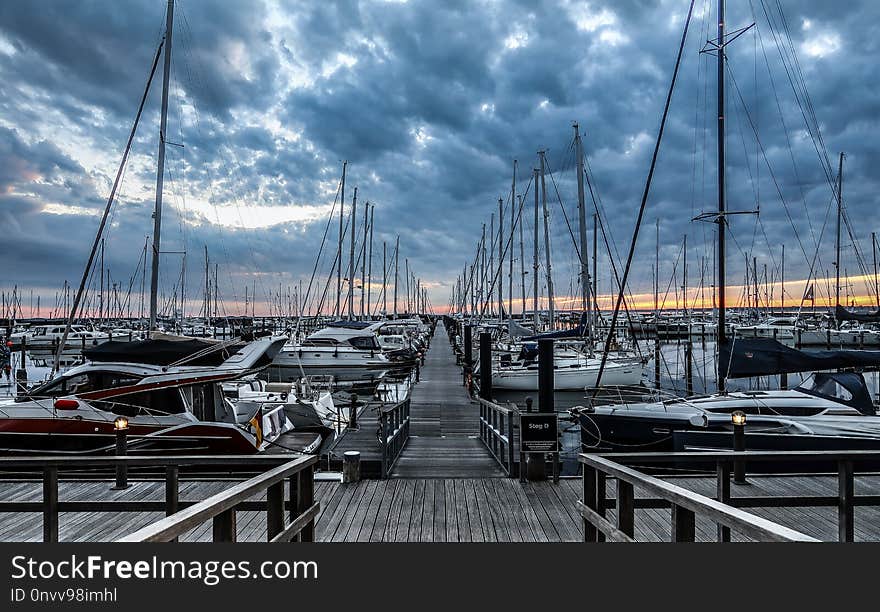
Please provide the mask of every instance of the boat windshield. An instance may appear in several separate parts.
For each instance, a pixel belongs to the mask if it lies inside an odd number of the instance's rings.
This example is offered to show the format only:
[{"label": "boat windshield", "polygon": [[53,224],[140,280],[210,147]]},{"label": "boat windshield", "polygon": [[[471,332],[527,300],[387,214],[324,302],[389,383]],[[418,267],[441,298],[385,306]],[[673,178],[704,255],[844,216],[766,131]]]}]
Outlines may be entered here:
[{"label": "boat windshield", "polygon": [[356,348],[362,350],[381,350],[381,347],[374,336],[365,336],[363,337],[355,337],[350,339],[349,343]]},{"label": "boat windshield", "polygon": [[106,371],[95,371],[68,376],[64,376],[46,383],[30,391],[27,396],[33,398],[52,398],[85,393],[99,390],[123,387],[137,384],[141,377],[132,374]]}]

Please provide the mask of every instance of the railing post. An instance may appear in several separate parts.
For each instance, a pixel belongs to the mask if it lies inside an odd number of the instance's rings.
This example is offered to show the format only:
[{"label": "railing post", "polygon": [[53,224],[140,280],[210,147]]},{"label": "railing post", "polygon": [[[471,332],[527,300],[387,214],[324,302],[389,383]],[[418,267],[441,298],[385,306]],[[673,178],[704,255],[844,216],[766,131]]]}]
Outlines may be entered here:
[{"label": "railing post", "polygon": [[381,452],[381,479],[387,478],[389,467],[388,437],[387,418],[386,414],[380,411],[379,420],[379,432]]},{"label": "railing post", "polygon": [[[604,518],[606,515],[606,491],[607,477],[605,473],[598,469],[596,477],[596,488],[597,506],[596,510],[600,516]],[[606,542],[606,537],[603,532],[599,531],[597,535],[598,542]]]},{"label": "railing post", "polygon": [[267,492],[267,541],[271,542],[273,538],[283,531],[284,527],[284,485],[283,480],[268,487]]},{"label": "railing post", "polygon": [[48,542],[55,543],[59,541],[58,487],[58,467],[46,467],[43,471],[43,542]]},{"label": "railing post", "polygon": [[671,520],[672,524],[671,533],[671,540],[674,542],[695,542],[695,515],[693,511],[673,503],[672,508]]},{"label": "railing post", "polygon": [[236,520],[236,512],[233,507],[213,517],[213,542],[236,542],[237,537]]},{"label": "railing post", "polygon": [[[170,516],[178,511],[179,503],[179,466],[166,466],[165,491],[165,512],[166,516]],[[171,541],[178,541],[178,538],[175,538]]]},{"label": "railing post", "polygon": [[[730,500],[730,467],[725,461],[718,461],[716,467],[716,495],[718,501],[725,504],[729,504]],[[730,542],[731,538],[729,527],[719,524],[717,526],[717,540],[720,542]]]},{"label": "railing post", "polygon": [[[300,515],[313,505],[314,501],[314,466],[309,466],[300,472],[298,502],[297,506],[298,508],[297,515]],[[300,533],[300,541],[307,542],[314,542],[315,530],[315,522],[313,517],[302,530]]]},{"label": "railing post", "polygon": [[634,537],[634,489],[631,483],[618,479],[617,482],[617,523],[618,529],[630,537]]},{"label": "railing post", "polygon": [[[586,507],[594,511],[598,512],[597,497],[597,470],[592,466],[584,464],[583,473],[583,502]],[[589,542],[597,542],[598,528],[586,518],[583,518],[584,541]]]},{"label": "railing post", "polygon": [[[288,480],[288,494],[290,499],[289,504],[289,521],[293,522],[296,518],[298,514],[299,502],[299,493],[300,487],[299,483],[300,477],[300,473],[295,473],[290,476]],[[294,541],[299,541],[299,535],[295,535]]]},{"label": "railing post", "polygon": [[853,462],[850,460],[843,460],[838,462],[838,538],[840,542],[854,542],[854,473]]}]

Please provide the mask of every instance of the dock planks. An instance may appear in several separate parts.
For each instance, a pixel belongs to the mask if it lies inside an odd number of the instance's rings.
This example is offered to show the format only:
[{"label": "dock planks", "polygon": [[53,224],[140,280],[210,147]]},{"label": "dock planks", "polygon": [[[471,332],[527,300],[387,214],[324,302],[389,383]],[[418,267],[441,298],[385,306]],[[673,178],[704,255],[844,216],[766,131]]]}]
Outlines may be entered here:
[{"label": "dock planks", "polygon": [[421,369],[419,382],[412,390],[410,438],[391,476],[397,478],[475,478],[500,477],[504,475],[479,438],[479,406],[471,402],[463,385],[460,368],[455,364],[455,357],[446,332],[440,322],[431,349],[427,352],[424,365]]},{"label": "dock planks", "polygon": [[[580,479],[561,478],[560,482],[521,483],[514,479],[486,478],[410,478],[352,483],[316,482],[315,494],[321,505],[315,536],[320,541],[476,542],[491,541],[536,542],[582,540],[582,524],[575,506],[581,487]],[[160,512],[100,513],[73,512],[60,515],[60,537],[62,541],[111,541],[163,517]],[[750,485],[732,485],[734,496],[787,495],[836,495],[836,476],[749,476]],[[836,507],[819,508],[755,508],[751,512],[823,540],[837,540]],[[60,500],[89,499],[164,500],[163,482],[137,481],[126,491],[113,491],[111,481],[66,481],[61,483]],[[42,536],[42,518],[40,513],[0,513],[0,541],[39,541]],[[638,539],[658,541],[669,540],[670,511],[666,509],[636,510],[635,528]],[[856,508],[855,536],[857,541],[880,541],[880,507]],[[266,541],[266,520],[264,512],[250,511],[238,513],[238,537],[240,541]],[[39,482],[0,481],[0,499],[7,501],[38,501],[42,496]],[[181,481],[181,500],[201,500],[232,485],[234,481]],[[715,478],[681,477],[672,479],[678,485],[710,496],[714,490]],[[880,495],[880,475],[858,475],[855,488],[859,495]],[[715,540],[715,525],[698,518],[696,528],[698,541]],[[209,541],[212,527],[209,521],[186,535],[182,541]],[[614,480],[608,480],[608,495],[614,495]],[[609,520],[615,521],[613,508],[607,512]],[[743,539],[734,532],[733,540]]]}]

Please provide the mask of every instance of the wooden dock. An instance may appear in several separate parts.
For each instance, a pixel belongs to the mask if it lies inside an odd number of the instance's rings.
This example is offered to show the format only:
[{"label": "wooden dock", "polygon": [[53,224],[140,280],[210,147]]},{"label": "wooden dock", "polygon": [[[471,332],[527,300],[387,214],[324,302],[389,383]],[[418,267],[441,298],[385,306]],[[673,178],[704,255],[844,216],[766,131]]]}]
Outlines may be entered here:
[{"label": "wooden dock", "polygon": [[[413,389],[410,399],[411,419],[409,438],[391,475],[395,478],[479,478],[504,476],[502,471],[479,438],[479,406],[468,397],[446,330],[440,322],[431,347],[420,370],[420,379]],[[361,470],[364,477],[380,478],[378,465],[381,461],[378,431],[378,411],[369,408],[360,415],[357,429],[346,430],[330,451],[330,455],[338,459],[347,451],[359,451],[361,455]]]},{"label": "wooden dock", "polygon": [[[583,541],[583,529],[576,503],[581,497],[581,479],[564,477],[557,485],[550,482],[524,483],[508,478],[403,478],[361,481],[357,483],[315,482],[315,495],[320,507],[316,528],[317,541],[432,542],[520,542]],[[163,518],[163,512],[71,512],[60,515],[60,541],[112,541]],[[836,476],[753,476],[749,485],[732,485],[735,495],[835,495]],[[754,508],[753,513],[822,540],[833,541],[838,537],[836,507],[816,508]],[[60,500],[164,500],[163,482],[139,481],[124,491],[111,490],[111,481],[77,481],[60,483]],[[0,515],[0,541],[40,541],[43,535],[40,513],[23,512]],[[638,540],[666,541],[670,539],[669,509],[636,509],[635,529]],[[266,521],[264,511],[239,511],[237,525],[238,541],[266,541]],[[856,507],[855,541],[880,541],[880,507]],[[236,481],[180,481],[180,501],[198,501],[231,487]],[[17,502],[41,500],[42,490],[40,482],[0,482],[0,499]],[[714,478],[680,477],[669,478],[670,482],[709,496],[715,487]],[[856,491],[866,495],[880,495],[880,475],[857,476]],[[696,540],[715,541],[715,524],[697,519]],[[212,535],[210,522],[183,536],[182,541],[209,541]],[[608,481],[608,495],[614,496],[614,481]],[[614,520],[615,510],[608,510],[609,520]],[[746,539],[734,533],[733,540]]]}]

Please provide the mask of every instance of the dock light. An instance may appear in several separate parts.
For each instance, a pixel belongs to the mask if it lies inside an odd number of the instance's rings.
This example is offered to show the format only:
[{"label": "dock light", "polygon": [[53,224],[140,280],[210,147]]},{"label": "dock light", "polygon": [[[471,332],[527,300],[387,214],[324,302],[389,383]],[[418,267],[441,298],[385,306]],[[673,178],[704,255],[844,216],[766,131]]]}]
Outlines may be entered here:
[{"label": "dock light", "polygon": [[[733,424],[733,451],[745,451],[745,433],[744,428],[746,421],[746,414],[742,411],[737,410],[731,413],[731,420]],[[733,463],[734,484],[747,484],[745,473],[745,464],[743,460],[735,459]]]},{"label": "dock light", "polygon": [[[127,433],[129,426],[129,421],[127,417],[123,416],[118,416],[114,421],[114,429],[116,433],[116,457],[123,457],[127,455]],[[113,489],[125,489],[129,487],[127,478],[128,470],[128,464],[121,460],[116,466],[116,481]]]}]

